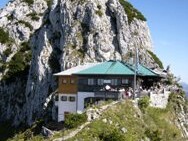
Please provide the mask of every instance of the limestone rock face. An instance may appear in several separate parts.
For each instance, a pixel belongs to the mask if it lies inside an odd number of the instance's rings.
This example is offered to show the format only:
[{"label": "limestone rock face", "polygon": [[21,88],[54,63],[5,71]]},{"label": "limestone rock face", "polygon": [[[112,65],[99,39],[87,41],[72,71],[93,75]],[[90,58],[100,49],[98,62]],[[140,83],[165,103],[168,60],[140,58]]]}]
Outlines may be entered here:
[{"label": "limestone rock face", "polygon": [[[188,128],[187,127],[188,123],[188,119],[187,106],[186,105],[182,106],[184,105],[180,105],[180,111],[176,113],[177,117],[176,124],[179,128],[180,130],[181,128],[182,134],[182,135],[184,138],[188,138]],[[185,102],[185,100],[180,97],[180,99],[184,100],[182,101]]]},{"label": "limestone rock face", "polygon": [[[149,54],[147,50],[152,51],[152,44],[149,30],[146,22],[135,18],[129,23],[127,14],[118,0],[83,0],[79,1],[73,0],[53,0],[49,8],[47,4],[48,0],[35,0],[30,5],[22,0],[16,0],[9,3],[5,8],[0,11],[0,26],[9,33],[10,37],[14,39],[14,42],[9,46],[6,44],[0,43],[0,59],[7,63],[8,63],[17,52],[20,51],[20,47],[23,42],[28,41],[32,51],[32,59],[29,61],[30,67],[29,71],[24,79],[17,76],[16,80],[12,81],[8,84],[3,81],[0,85],[1,95],[0,104],[5,108],[0,108],[0,121],[10,118],[14,120],[14,125],[18,125],[22,122],[30,124],[37,119],[44,116],[43,104],[45,103],[46,99],[56,88],[57,83],[52,73],[58,72],[79,64],[83,64],[89,62],[99,62],[112,59],[115,60],[123,60],[131,63],[134,57],[136,48],[137,47],[139,54],[139,62],[151,67],[156,67],[158,66]],[[5,70],[0,73],[1,79],[5,76],[9,70],[8,66]],[[4,53],[7,48],[11,48],[12,53],[7,56]]]},{"label": "limestone rock face", "polygon": [[[22,43],[26,43],[28,47],[30,43],[31,35],[38,29],[42,26],[43,21],[45,15],[48,10],[47,2],[44,0],[36,0],[31,4],[26,3],[22,0],[15,0],[8,3],[5,8],[0,10],[0,27],[1,31],[0,40],[0,95],[0,122],[3,122],[5,120],[9,120],[13,121],[14,126],[24,122],[27,112],[23,111],[24,105],[28,105],[26,100],[29,98],[25,95],[26,87],[28,76],[28,67],[22,65],[24,63],[18,63],[16,58],[20,57],[20,62],[31,49],[24,50],[20,52],[22,49]],[[23,70],[16,71],[17,67],[19,68],[20,64]],[[17,73],[12,74],[12,70],[10,74],[8,69],[13,70]],[[25,64],[29,65],[31,60],[27,60]],[[4,33],[7,33],[9,37],[5,36]],[[5,41],[1,41],[5,37]],[[10,76],[9,78],[6,76]]]}]

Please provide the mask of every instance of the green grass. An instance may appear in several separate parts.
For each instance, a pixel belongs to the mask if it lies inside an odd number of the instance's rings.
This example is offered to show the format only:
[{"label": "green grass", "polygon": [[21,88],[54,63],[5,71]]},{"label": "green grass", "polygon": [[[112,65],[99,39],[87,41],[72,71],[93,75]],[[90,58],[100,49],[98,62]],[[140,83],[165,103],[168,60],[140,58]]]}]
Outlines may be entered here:
[{"label": "green grass", "polygon": [[[137,116],[135,117],[136,110],[131,106],[133,106],[131,102],[129,101],[125,101],[125,102],[118,104],[104,112],[101,118],[93,122],[89,125],[73,138],[71,139],[69,139],[69,141],[80,140],[86,141],[92,138],[98,140],[102,140],[109,139],[110,135],[109,133],[113,134],[116,133],[117,137],[113,140],[125,141],[124,140],[128,141],[139,140],[143,137],[144,131],[144,124],[139,116]],[[126,128],[128,132],[124,133],[121,130],[122,128]],[[107,123],[103,122],[103,118],[107,120]]]},{"label": "green grass", "polygon": [[138,101],[138,106],[141,110],[144,114],[146,108],[148,107],[150,102],[149,103],[150,98],[147,96],[143,96],[145,97],[141,97]]},{"label": "green grass", "polygon": [[128,23],[130,24],[133,20],[134,18],[144,21],[146,21],[146,19],[142,14],[141,12],[140,12],[136,9],[128,2],[124,0],[119,0],[120,4],[123,6],[124,10],[126,13],[128,17]]},{"label": "green grass", "polygon": [[63,124],[65,124],[65,128],[70,129],[75,128],[84,123],[87,121],[87,117],[86,113],[81,114],[73,113],[69,113],[71,114],[66,115],[65,119],[65,123]]},{"label": "green grass", "polygon": [[[162,109],[156,108],[148,107],[146,111],[146,114],[144,114],[144,120],[150,133],[146,133],[152,138],[150,139],[155,140],[158,136],[158,140],[165,141],[172,140],[182,140],[181,135],[181,133],[174,123],[175,123],[175,120],[177,120],[177,113],[181,112],[180,111],[180,109],[178,108],[180,104],[185,107],[186,105],[184,101],[182,100],[181,95],[183,94],[170,94],[169,99],[169,101],[166,109]],[[160,140],[159,139],[160,137]]]},{"label": "green grass", "polygon": [[174,115],[167,109],[163,109],[151,108],[151,107],[147,109],[147,113],[144,117],[145,120],[148,126],[148,129],[153,132],[158,131],[158,135],[161,139],[161,141],[176,140],[180,139],[181,137],[180,131],[179,131],[175,125],[170,123],[170,122],[174,121],[175,115]]},{"label": "green grass", "polygon": [[[180,104],[186,104],[181,100],[181,95],[175,94],[171,94],[170,96],[168,105],[166,109],[161,109],[148,107],[143,114],[135,107],[131,101],[127,100],[119,103],[111,107],[102,113],[101,117],[95,120],[89,124],[80,132],[72,138],[68,139],[68,141],[76,141],[74,140],[83,141],[90,141],[91,139],[99,141],[135,141],[146,140],[148,137],[150,141],[178,141],[182,140],[180,130],[175,126],[174,122],[176,118],[176,115],[178,111],[176,106]],[[51,141],[56,138],[58,138],[69,134],[70,132],[76,130],[74,129],[68,130],[60,131],[51,138],[47,140]],[[33,137],[29,140],[38,141],[46,140],[39,135]],[[25,137],[25,133],[17,134],[17,138],[14,138],[14,140],[21,140]],[[122,130],[123,128],[127,130],[124,133]]]},{"label": "green grass", "polygon": [[41,127],[43,123],[42,119],[41,121],[39,121],[35,123],[29,128],[19,128],[16,130],[15,128],[11,128],[15,130],[15,134],[12,136],[14,137],[6,138],[7,141],[43,141],[45,140],[45,136],[44,138],[40,133],[41,131]]},{"label": "green grass", "polygon": [[[117,137],[113,140],[122,141],[120,140],[132,141],[150,138],[151,141],[160,141],[179,140],[181,139],[181,135],[179,130],[174,124],[175,115],[171,109],[164,109],[150,108],[152,107],[147,108],[147,109],[143,115],[139,114],[137,109],[134,108],[133,104],[129,101],[125,101],[111,108],[103,113],[101,118],[93,122],[89,125],[73,138],[69,139],[69,141],[79,140],[86,141],[92,138],[96,140],[104,140],[109,137],[111,133],[112,134],[116,133]],[[123,127],[128,130],[125,134],[121,130]],[[107,123],[103,122],[103,119],[107,119]],[[106,138],[101,139],[101,136]]]}]

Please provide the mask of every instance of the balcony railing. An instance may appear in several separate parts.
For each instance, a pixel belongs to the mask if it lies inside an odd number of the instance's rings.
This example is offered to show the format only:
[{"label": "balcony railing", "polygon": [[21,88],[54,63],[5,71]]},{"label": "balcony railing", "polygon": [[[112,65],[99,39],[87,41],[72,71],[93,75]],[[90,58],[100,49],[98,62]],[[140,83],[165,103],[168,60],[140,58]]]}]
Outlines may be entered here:
[{"label": "balcony railing", "polygon": [[107,99],[112,99],[117,100],[122,98],[122,93],[117,91],[98,91],[96,92],[95,93],[95,97]]}]

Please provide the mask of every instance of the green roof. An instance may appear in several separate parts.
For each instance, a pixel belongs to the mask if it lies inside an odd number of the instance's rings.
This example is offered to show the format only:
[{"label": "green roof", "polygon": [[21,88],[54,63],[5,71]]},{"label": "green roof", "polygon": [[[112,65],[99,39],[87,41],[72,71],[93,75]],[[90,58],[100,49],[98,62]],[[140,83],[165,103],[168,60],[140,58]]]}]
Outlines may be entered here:
[{"label": "green roof", "polygon": [[[119,61],[114,61],[110,60],[110,61],[103,62],[101,63],[88,68],[77,72],[73,74],[80,75],[134,75],[134,67],[133,65],[129,65],[126,63]],[[140,76],[158,76],[157,74],[150,69],[140,64],[138,64],[137,69],[137,75]]]},{"label": "green roof", "polygon": [[[140,64],[138,64],[137,67],[137,75],[142,76],[159,76],[155,73],[150,69]],[[130,66],[130,69],[131,67],[134,72],[134,66]]]},{"label": "green roof", "polygon": [[81,75],[134,75],[134,71],[130,69],[127,65],[119,61],[106,61],[108,62],[104,62],[89,68],[78,72],[74,74]]}]

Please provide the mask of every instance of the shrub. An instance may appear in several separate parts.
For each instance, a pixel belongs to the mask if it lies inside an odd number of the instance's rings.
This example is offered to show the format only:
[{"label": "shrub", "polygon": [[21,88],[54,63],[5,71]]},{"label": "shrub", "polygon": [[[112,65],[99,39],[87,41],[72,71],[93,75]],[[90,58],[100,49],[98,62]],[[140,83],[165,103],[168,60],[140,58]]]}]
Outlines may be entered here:
[{"label": "shrub", "polygon": [[106,132],[104,131],[100,134],[99,135],[100,140],[105,141],[124,141],[125,140],[123,134],[119,131],[116,129],[112,129],[114,130],[109,130],[109,132]]},{"label": "shrub", "polygon": [[21,49],[13,56],[10,62],[9,62],[5,65],[4,66],[4,71],[8,66],[8,70],[6,74],[3,78],[5,80],[7,80],[13,78],[17,76],[21,76],[23,72],[24,74],[26,70],[26,69],[30,68],[28,67],[30,63],[31,59],[31,51],[28,46],[29,46],[27,42],[23,42],[21,45]]},{"label": "shrub", "polygon": [[99,10],[103,7],[102,6],[98,4],[97,7]]},{"label": "shrub", "polygon": [[29,129],[25,131],[24,134],[24,140],[28,140],[32,138],[33,136],[33,132]]},{"label": "shrub", "polygon": [[184,106],[185,108],[186,106],[184,101],[185,95],[185,93],[183,92],[179,93],[172,93],[169,95],[168,102],[168,108],[172,108],[175,110],[173,111],[179,112],[181,110],[181,106],[180,105]]},{"label": "shrub", "polygon": [[165,83],[168,85],[172,85],[174,82],[173,78],[174,80],[174,76],[170,74],[168,74],[167,76],[167,80],[166,78]]},{"label": "shrub", "polygon": [[6,62],[1,61],[0,64],[0,72],[4,72],[6,70],[7,66]]},{"label": "shrub", "polygon": [[23,2],[27,3],[30,7],[34,2],[34,0],[23,0]]},{"label": "shrub", "polygon": [[28,22],[21,20],[17,22],[26,26],[24,27],[28,27],[30,30],[31,32],[33,30],[33,26]]},{"label": "shrub", "polygon": [[7,57],[12,53],[11,48],[8,48],[2,53]]},{"label": "shrub", "polygon": [[160,140],[167,141],[175,140],[175,141],[180,139],[179,137],[181,136],[180,131],[176,126],[177,125],[172,123],[176,123],[176,115],[174,109],[170,108],[172,107],[167,106],[167,108],[165,109],[150,107],[147,108],[147,114],[145,114],[143,115],[145,123],[146,123],[147,127],[145,130],[144,134],[152,141],[156,141]]},{"label": "shrub", "polygon": [[149,103],[149,97],[147,96],[143,96],[145,97],[141,97],[138,101],[138,105],[140,109],[144,112],[145,112],[145,110],[149,105],[150,101]]},{"label": "shrub", "polygon": [[120,4],[123,6],[124,10],[126,13],[128,17],[128,19],[129,25],[131,23],[134,18],[144,21],[146,21],[146,19],[142,14],[141,12],[140,12],[136,9],[128,2],[124,0],[119,0]]},{"label": "shrub", "polygon": [[12,21],[14,18],[13,14],[11,14],[7,17],[9,21]]},{"label": "shrub", "polygon": [[102,17],[103,13],[101,10],[97,10],[95,13],[101,17]]},{"label": "shrub", "polygon": [[145,131],[146,136],[152,141],[161,141],[162,140],[161,135],[162,134],[158,131],[160,130],[155,130],[153,131],[149,129]]},{"label": "shrub", "polygon": [[52,0],[46,0],[48,8],[49,7],[50,7],[52,3]]},{"label": "shrub", "polygon": [[164,68],[162,63],[160,59],[152,52],[148,50],[146,51],[151,55],[154,60],[159,66],[162,70]]},{"label": "shrub", "polygon": [[70,128],[69,129],[78,127],[78,126],[87,121],[87,117],[86,113],[80,114],[74,113],[70,113],[72,114],[69,114],[65,116],[65,123],[64,123],[66,128]]},{"label": "shrub", "polygon": [[10,45],[12,44],[13,40],[9,35],[9,33],[5,31],[4,30],[1,26],[0,28],[0,43]]},{"label": "shrub", "polygon": [[23,55],[19,52],[15,54],[12,59],[9,63],[9,69],[8,73],[11,75],[15,73],[16,72],[18,72],[24,70],[25,66],[25,64],[23,60],[21,59],[23,59]]},{"label": "shrub", "polygon": [[30,17],[31,17],[32,20],[38,21],[40,18],[37,14],[38,13],[34,12],[26,15]]},{"label": "shrub", "polygon": [[30,48],[30,47],[28,42],[23,42],[22,41],[21,46],[20,52],[24,52],[23,53],[31,49]]},{"label": "shrub", "polygon": [[83,4],[87,1],[85,0],[79,0],[80,3]]}]

